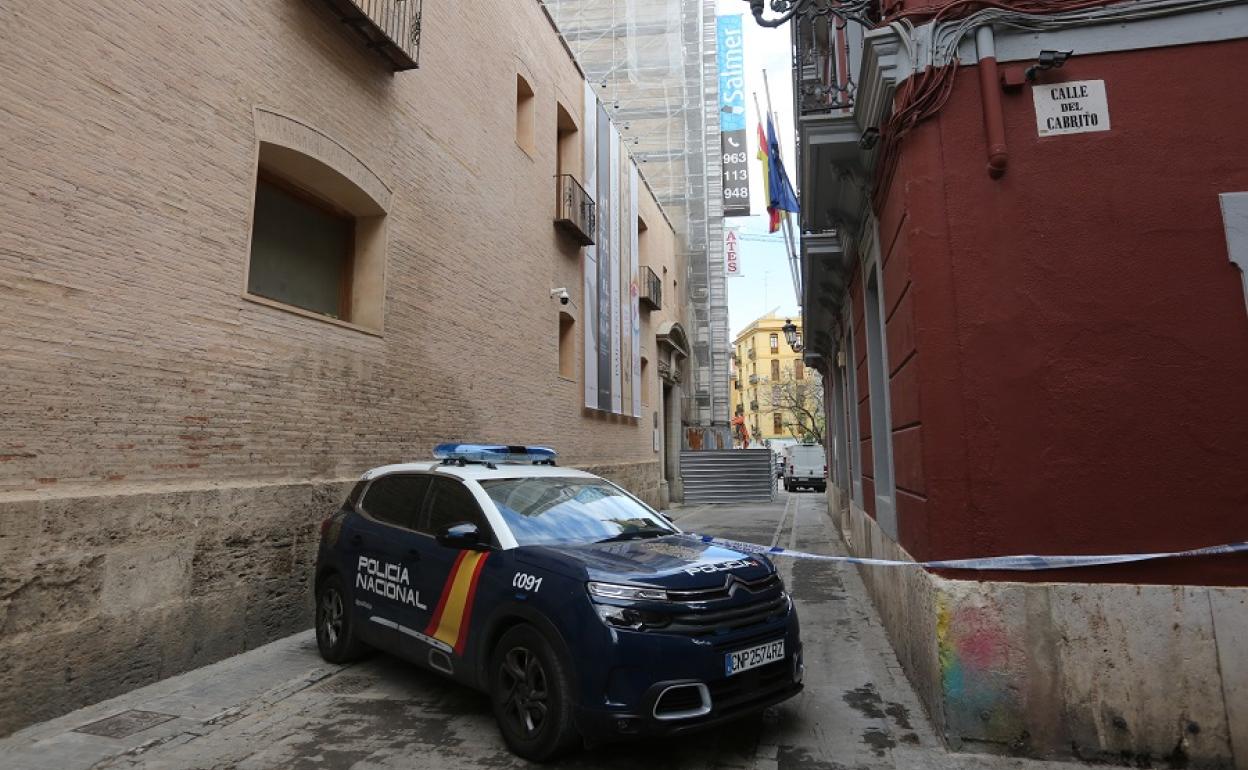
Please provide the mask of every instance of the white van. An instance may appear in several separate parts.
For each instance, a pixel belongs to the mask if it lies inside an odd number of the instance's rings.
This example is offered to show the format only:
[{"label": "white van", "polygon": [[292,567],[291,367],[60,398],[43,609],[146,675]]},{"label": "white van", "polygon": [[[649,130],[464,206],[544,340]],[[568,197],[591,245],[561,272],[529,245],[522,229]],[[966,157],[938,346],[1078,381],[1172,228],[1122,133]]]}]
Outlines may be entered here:
[{"label": "white van", "polygon": [[827,466],[824,448],[817,444],[796,444],[782,449],[784,461],[783,476],[783,483],[785,491],[792,491],[804,487],[818,491],[824,491],[826,487]]}]

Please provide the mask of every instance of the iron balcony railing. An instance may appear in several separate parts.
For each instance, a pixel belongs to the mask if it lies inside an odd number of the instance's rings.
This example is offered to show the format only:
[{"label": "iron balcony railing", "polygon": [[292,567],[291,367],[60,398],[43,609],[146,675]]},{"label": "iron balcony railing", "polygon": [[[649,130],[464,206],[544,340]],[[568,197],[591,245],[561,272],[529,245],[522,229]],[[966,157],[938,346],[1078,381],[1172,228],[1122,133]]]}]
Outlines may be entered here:
[{"label": "iron balcony railing", "polygon": [[[749,403],[749,410],[755,412],[759,411],[759,402],[755,400]],[[757,431],[757,426],[756,429]]]},{"label": "iron balcony railing", "polygon": [[750,374],[748,380],[751,385],[759,383],[759,376],[755,374]]},{"label": "iron balcony railing", "polygon": [[803,16],[797,20],[794,31],[794,68],[798,82],[797,101],[803,115],[852,108],[857,87],[853,72],[843,72],[847,63],[852,71],[856,65],[851,37],[847,33],[848,25],[838,28],[831,16]]},{"label": "iron balcony railing", "polygon": [[648,266],[642,266],[642,285],[639,300],[643,306],[647,306],[652,310],[660,310],[662,306],[662,282],[658,275]]},{"label": "iron balcony railing", "polygon": [[556,176],[557,200],[555,224],[567,232],[581,245],[594,245],[594,233],[596,229],[596,209],[595,202],[571,174],[561,174]]},{"label": "iron balcony railing", "polygon": [[356,31],[363,39],[367,47],[374,50],[386,60],[395,72],[418,68],[423,0],[324,0],[338,16],[342,22]]}]

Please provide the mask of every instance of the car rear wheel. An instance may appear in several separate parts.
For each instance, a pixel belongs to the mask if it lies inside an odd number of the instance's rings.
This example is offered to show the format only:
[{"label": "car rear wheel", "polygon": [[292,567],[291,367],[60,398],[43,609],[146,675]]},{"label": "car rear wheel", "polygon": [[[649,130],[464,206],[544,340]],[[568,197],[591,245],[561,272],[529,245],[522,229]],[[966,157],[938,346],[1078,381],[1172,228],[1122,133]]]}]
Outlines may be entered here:
[{"label": "car rear wheel", "polygon": [[316,595],[315,627],[318,650],[325,660],[332,663],[345,663],[360,658],[368,649],[356,637],[348,602],[341,578],[335,573],[323,579],[318,586]]},{"label": "car rear wheel", "polygon": [[572,692],[568,672],[545,637],[530,625],[521,625],[507,631],[496,646],[491,657],[490,693],[494,714],[508,748],[514,753],[530,761],[543,762],[556,758],[573,748],[579,738],[573,722],[572,709]]}]

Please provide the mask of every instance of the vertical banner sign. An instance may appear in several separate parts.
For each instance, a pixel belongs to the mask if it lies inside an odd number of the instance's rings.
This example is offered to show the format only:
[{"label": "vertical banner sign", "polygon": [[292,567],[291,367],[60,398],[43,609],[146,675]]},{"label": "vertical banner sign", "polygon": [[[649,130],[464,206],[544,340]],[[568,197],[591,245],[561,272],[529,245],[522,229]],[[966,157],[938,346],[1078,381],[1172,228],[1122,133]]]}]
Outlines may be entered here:
[{"label": "vertical banner sign", "polygon": [[631,170],[632,160],[621,138],[621,148],[618,168],[620,184],[619,208],[620,256],[620,286],[621,302],[618,331],[621,342],[621,384],[618,414],[631,414],[632,398],[634,387],[632,360],[633,354],[632,319],[632,242],[631,233],[636,216],[632,207]]},{"label": "vertical banner sign", "polygon": [[742,19],[740,15],[717,16],[717,53],[722,171],[722,192],[723,212],[725,217],[750,215],[749,170],[745,116],[743,42]]},{"label": "vertical banner sign", "polygon": [[597,300],[596,315],[592,322],[596,325],[597,397],[596,409],[611,411],[612,395],[612,380],[611,351],[612,344],[611,307],[611,281],[610,268],[613,256],[611,231],[614,225],[611,202],[611,182],[612,178],[611,153],[613,129],[604,106],[597,104],[597,186],[596,195],[598,219],[597,236]]},{"label": "vertical banner sign", "polygon": [[724,227],[725,236],[724,245],[725,269],[726,275],[730,277],[739,277],[742,275],[739,267],[739,228],[735,227]]},{"label": "vertical banner sign", "polygon": [[631,243],[631,280],[630,293],[632,356],[633,385],[632,416],[641,417],[641,393],[642,389],[640,356],[641,336],[639,297],[640,268],[639,261],[639,226],[638,222],[639,174],[636,164],[630,160],[629,165],[630,193],[630,207],[631,213],[629,230]]},{"label": "vertical banner sign", "polygon": [[608,233],[611,241],[610,252],[610,309],[611,349],[610,354],[611,398],[608,409],[614,413],[620,413],[622,409],[621,376],[621,341],[620,337],[621,309],[621,277],[620,200],[621,190],[619,173],[621,150],[621,141],[617,128],[612,124],[609,129],[609,149],[610,181],[609,194],[611,213]]},{"label": "vertical banner sign", "polygon": [[[584,403],[587,408],[598,408],[597,322],[597,304],[598,256],[596,244],[584,248],[583,267],[583,304],[581,321],[583,328]],[[597,147],[596,138],[598,103],[593,87],[587,82],[584,87],[584,156],[585,188],[595,200],[602,201],[597,192]],[[594,236],[598,241],[598,232]]]}]

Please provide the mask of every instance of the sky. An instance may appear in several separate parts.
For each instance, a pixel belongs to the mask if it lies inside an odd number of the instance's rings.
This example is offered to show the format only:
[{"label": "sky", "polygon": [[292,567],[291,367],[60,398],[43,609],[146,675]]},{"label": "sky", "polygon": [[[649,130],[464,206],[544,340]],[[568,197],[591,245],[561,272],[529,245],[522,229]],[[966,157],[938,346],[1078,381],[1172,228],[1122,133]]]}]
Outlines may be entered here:
[{"label": "sky", "polygon": [[788,25],[774,29],[760,27],[754,21],[744,0],[717,0],[717,14],[722,15],[742,15],[746,77],[747,131],[750,142],[750,179],[752,216],[725,219],[725,227],[740,227],[740,275],[726,279],[730,332],[733,337],[755,319],[772,311],[784,316],[796,316],[800,313],[781,232],[769,236],[760,162],[755,159],[757,130],[752,94],[756,93],[762,109],[767,110],[763,74],[765,69],[771,93],[772,108],[778,117],[777,134],[786,168],[795,186],[797,182],[793,168],[794,140],[790,34]]}]

